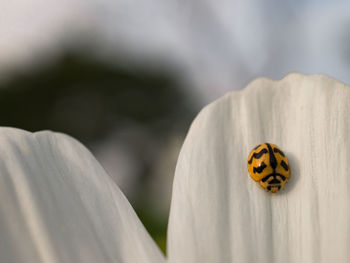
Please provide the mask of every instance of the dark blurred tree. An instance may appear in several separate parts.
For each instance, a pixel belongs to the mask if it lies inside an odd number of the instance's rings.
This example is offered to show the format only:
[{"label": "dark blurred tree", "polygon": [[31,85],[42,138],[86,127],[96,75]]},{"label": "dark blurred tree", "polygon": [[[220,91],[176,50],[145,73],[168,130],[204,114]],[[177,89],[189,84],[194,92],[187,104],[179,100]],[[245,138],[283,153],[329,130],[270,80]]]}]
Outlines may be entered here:
[{"label": "dark blurred tree", "polygon": [[170,75],[162,74],[157,75],[138,70],[131,72],[90,57],[71,53],[67,53],[53,62],[25,72],[18,73],[12,77],[12,81],[5,84],[0,91],[0,120],[2,125],[19,127],[32,131],[47,129],[68,133],[85,143],[103,139],[116,125],[121,126],[123,122],[132,120],[152,129],[161,121],[165,121],[168,125],[153,131],[163,136],[174,127],[167,126],[176,120],[176,125],[181,126],[189,120],[188,116],[191,111],[191,106],[184,93],[174,82]]},{"label": "dark blurred tree", "polygon": [[[76,138],[88,146],[102,140],[131,122],[135,123],[144,131],[151,134],[159,141],[165,140],[175,131],[185,133],[193,116],[194,110],[190,100],[188,100],[184,90],[180,89],[170,74],[162,73],[157,74],[138,69],[139,70],[128,71],[89,56],[87,52],[83,53],[67,52],[52,62],[38,66],[33,66],[32,70],[18,72],[0,88],[0,117],[1,125],[16,127],[31,131],[43,130],[47,129],[66,133]],[[138,214],[145,225],[153,236],[165,236],[167,221],[163,218],[159,219],[147,212],[151,206],[144,197],[147,193],[140,189],[140,198],[131,201]],[[147,158],[147,149],[140,145],[135,151],[136,164],[140,167],[139,177],[141,181],[147,181],[157,160],[153,158]],[[161,245],[164,250],[164,244]]]}]

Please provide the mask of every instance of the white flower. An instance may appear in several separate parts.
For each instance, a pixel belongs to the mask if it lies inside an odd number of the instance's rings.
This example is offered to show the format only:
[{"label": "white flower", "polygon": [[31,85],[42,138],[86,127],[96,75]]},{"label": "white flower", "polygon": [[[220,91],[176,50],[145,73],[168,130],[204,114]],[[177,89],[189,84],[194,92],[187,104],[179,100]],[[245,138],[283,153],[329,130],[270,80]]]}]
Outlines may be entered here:
[{"label": "white flower", "polygon": [[129,203],[119,189],[87,149],[74,139],[62,134],[47,132],[41,132],[32,134],[21,130],[9,128],[0,128],[0,262],[9,263],[76,263],[133,262],[157,263],[165,261],[164,257],[143,227]]},{"label": "white flower", "polygon": [[[233,92],[205,108],[194,121],[181,151],[175,175],[169,224],[167,260],[162,254],[145,230],[128,202],[118,188],[88,151],[80,143],[65,135],[47,132],[33,134],[10,128],[0,128],[0,250],[1,262],[9,263],[108,262],[168,262],[172,263],[279,262],[299,263],[322,262],[348,262],[350,257],[350,138],[350,88],[330,78],[318,75],[308,76],[292,74],[280,81],[257,79],[243,91]],[[292,176],[284,191],[273,195],[262,190],[250,178],[247,171],[247,159],[250,149],[261,142],[269,142],[279,145],[288,157]]]}]

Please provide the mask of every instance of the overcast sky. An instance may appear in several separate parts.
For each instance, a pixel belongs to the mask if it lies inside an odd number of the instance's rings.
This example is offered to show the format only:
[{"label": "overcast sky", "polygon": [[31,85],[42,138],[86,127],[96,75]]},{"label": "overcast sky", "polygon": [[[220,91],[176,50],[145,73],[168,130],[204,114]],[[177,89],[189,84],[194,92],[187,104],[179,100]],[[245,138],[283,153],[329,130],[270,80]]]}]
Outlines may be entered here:
[{"label": "overcast sky", "polygon": [[5,78],[8,70],[43,57],[48,53],[61,52],[68,43],[81,38],[88,45],[94,45],[101,56],[110,57],[110,52],[122,53],[124,63],[155,64],[154,68],[168,66],[174,68],[184,84],[195,88],[205,103],[218,97],[229,90],[243,88],[248,82],[257,77],[263,76],[279,79],[289,72],[296,71],[304,73],[324,73],[350,84],[349,66],[350,54],[350,3],[346,1],[317,1],[239,0],[235,1],[219,0],[86,0],[14,0],[0,2],[0,78]]}]

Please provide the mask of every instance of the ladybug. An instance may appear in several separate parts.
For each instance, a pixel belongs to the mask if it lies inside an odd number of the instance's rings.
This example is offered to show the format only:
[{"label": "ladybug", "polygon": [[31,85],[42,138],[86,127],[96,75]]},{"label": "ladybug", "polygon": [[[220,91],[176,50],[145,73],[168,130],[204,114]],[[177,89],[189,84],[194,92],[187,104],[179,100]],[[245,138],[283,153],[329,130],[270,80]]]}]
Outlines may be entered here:
[{"label": "ladybug", "polygon": [[260,186],[268,192],[275,193],[283,189],[285,185],[290,177],[290,170],[287,159],[285,155],[279,147],[273,144],[269,143],[265,143],[257,146],[253,149],[249,155],[248,160],[248,170],[252,179],[260,184]]}]

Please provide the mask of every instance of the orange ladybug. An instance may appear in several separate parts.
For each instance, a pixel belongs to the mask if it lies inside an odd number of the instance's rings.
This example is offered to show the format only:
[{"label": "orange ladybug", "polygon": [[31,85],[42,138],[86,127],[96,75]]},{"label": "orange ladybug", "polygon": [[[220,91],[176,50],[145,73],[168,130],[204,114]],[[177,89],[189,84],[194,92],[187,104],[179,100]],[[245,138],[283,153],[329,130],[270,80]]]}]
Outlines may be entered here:
[{"label": "orange ladybug", "polygon": [[290,177],[290,170],[289,166],[288,161],[285,155],[279,147],[273,144],[269,143],[265,143],[257,146],[253,149],[249,155],[248,160],[248,170],[252,179],[257,182],[263,188],[268,192],[275,193],[283,189],[285,185]]}]

